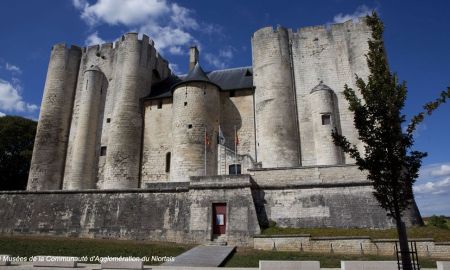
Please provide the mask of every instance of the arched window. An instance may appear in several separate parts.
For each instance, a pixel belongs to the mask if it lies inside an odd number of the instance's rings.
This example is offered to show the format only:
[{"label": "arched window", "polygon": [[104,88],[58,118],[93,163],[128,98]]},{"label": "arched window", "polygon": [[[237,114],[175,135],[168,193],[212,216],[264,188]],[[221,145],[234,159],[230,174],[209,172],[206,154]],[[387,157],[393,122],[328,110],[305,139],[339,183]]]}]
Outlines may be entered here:
[{"label": "arched window", "polygon": [[170,168],[171,154],[169,151],[167,154],[166,152],[166,165],[165,172],[168,173],[170,172]]}]

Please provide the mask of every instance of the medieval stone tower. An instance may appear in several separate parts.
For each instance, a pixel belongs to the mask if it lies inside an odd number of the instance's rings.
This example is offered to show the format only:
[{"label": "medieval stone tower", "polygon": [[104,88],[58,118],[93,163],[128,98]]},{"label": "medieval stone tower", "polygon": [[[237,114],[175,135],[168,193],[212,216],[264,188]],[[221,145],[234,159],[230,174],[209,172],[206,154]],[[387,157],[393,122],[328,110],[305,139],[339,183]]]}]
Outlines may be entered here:
[{"label": "medieval stone tower", "polygon": [[[63,45],[53,46],[42,104],[41,118],[36,137],[36,147],[33,154],[28,186],[28,190],[87,189],[116,189],[135,188],[139,187],[140,163],[143,121],[140,100],[150,93],[152,84],[168,76],[170,72],[167,62],[155,51],[152,43],[146,35],[140,41],[136,33],[128,33],[114,44],[110,43],[81,49],[76,47],[67,48]],[[99,182],[99,169],[102,177]]]},{"label": "medieval stone tower", "polygon": [[[251,38],[252,52],[252,66],[206,72],[202,69],[197,48],[190,48],[189,67],[185,75],[172,74],[167,62],[156,52],[153,42],[145,34],[140,40],[135,32],[124,35],[116,42],[82,48],[56,45],[52,48],[31,166],[27,191],[0,195],[0,231],[7,232],[62,234],[84,237],[108,237],[203,243],[223,234],[229,243],[250,245],[252,237],[271,221],[285,227],[361,227],[382,228],[394,225],[372,195],[373,189],[364,172],[359,171],[353,160],[332,143],[331,132],[334,128],[362,149],[343,91],[345,83],[355,89],[355,73],[364,79],[369,73],[365,57],[372,32],[362,19],[329,26],[304,27],[297,30],[267,27],[257,30]],[[404,215],[409,224],[421,223],[418,209],[413,207]]]}]

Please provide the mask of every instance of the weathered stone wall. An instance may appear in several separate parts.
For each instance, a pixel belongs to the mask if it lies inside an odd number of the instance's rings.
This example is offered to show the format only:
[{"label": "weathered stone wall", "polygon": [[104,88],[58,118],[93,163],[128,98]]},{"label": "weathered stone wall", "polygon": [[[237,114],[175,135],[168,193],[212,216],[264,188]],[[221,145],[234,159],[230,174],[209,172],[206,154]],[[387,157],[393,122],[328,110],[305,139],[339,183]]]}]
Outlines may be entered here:
[{"label": "weathered stone wall", "polygon": [[255,87],[255,100],[256,136],[258,162],[261,162],[264,168],[296,166],[300,165],[299,140],[295,103],[295,95],[291,65],[291,57],[289,35],[289,31],[283,27],[279,27],[275,30],[271,27],[266,27],[255,32],[252,37],[253,82]]},{"label": "weathered stone wall", "polygon": [[66,168],[64,188],[77,190],[80,189],[95,189],[97,180],[98,149],[99,137],[98,133],[100,118],[100,112],[104,98],[104,94],[103,89],[106,83],[106,76],[95,66],[85,72],[86,88],[81,90],[80,107],[77,132],[73,142],[75,146],[72,153],[73,157],[70,160],[70,169]]},{"label": "weathered stone wall", "polygon": [[[367,255],[379,255],[390,256],[395,255],[395,239],[379,239],[373,240],[369,237],[312,237],[309,235],[280,235],[278,236],[256,236],[254,239],[254,248],[264,250],[295,251],[344,254]],[[450,243],[442,242],[435,242],[431,239],[408,239],[416,242],[417,250],[419,256],[424,258],[428,257],[435,258],[450,258]]]},{"label": "weathered stone wall", "polygon": [[[172,121],[171,125],[172,129],[172,147],[171,164],[174,168],[170,174],[170,180],[174,182],[189,181],[189,176],[213,175],[217,175],[217,138],[219,126],[220,114],[220,95],[219,90],[216,85],[206,82],[188,82],[176,87],[173,92]],[[205,151],[205,143],[206,145],[206,154]]]},{"label": "weathered stone wall", "polygon": [[[366,80],[369,73],[365,55],[368,50],[367,40],[370,38],[371,32],[364,20],[357,22],[349,21],[339,24],[305,27],[291,33],[293,60],[293,66],[296,89],[301,148],[301,165],[316,165],[316,160],[312,116],[312,108],[315,104],[310,104],[308,97],[311,90],[321,81],[335,92],[337,99],[337,110],[340,120],[342,134],[348,138],[350,142],[358,145],[362,151],[362,147],[357,138],[357,133],[353,124],[353,115],[348,109],[348,103],[343,95],[344,85],[346,84],[355,89],[355,74]],[[354,163],[347,155],[344,163]]]},{"label": "weathered stone wall", "polygon": [[[98,168],[102,168],[104,163],[104,156],[100,156],[100,147],[107,144],[104,138],[108,136],[108,128],[111,123],[107,123],[107,118],[111,119],[112,111],[115,95],[115,85],[116,81],[114,75],[114,69],[119,68],[114,61],[116,52],[112,43],[107,43],[101,45],[91,46],[84,48],[81,60],[73,109],[71,121],[68,147],[66,159],[64,181],[63,189],[69,189],[76,181],[70,177],[72,170],[72,164],[77,162],[73,155],[74,150],[79,146],[74,142],[79,133],[86,132],[85,127],[79,127],[79,117],[83,112],[82,107],[85,106],[83,99],[84,94],[88,86],[89,81],[85,75],[87,70],[93,67],[97,67],[104,77],[103,83],[101,87],[101,95],[100,100],[97,105],[98,107],[98,112],[97,116],[89,115],[89,120],[93,122],[98,121],[95,126],[95,130],[88,130],[96,135],[91,151],[95,151],[95,160],[94,164],[90,164],[92,170],[95,178],[93,181],[95,188],[98,181],[102,179],[102,175],[98,176]],[[86,175],[90,172],[84,172]],[[88,124],[93,125],[90,121]]]},{"label": "weathered stone wall", "polygon": [[252,245],[252,236],[259,233],[259,227],[251,192],[250,176],[246,175],[235,176],[197,177],[192,178],[190,183],[146,183],[146,189],[110,190],[14,192],[0,192],[0,233],[11,235],[53,235],[94,238],[139,239],[188,243],[206,243],[212,240],[212,203],[227,203],[227,216],[226,241],[231,244],[244,245]]},{"label": "weathered stone wall", "polygon": [[311,111],[313,127],[314,141],[316,165],[334,165],[342,163],[342,151],[334,143],[331,135],[334,128],[340,132],[339,114],[336,112],[335,105],[334,92],[322,84],[321,84],[312,91],[309,96],[311,107]]},{"label": "weathered stone wall", "polygon": [[260,233],[260,228],[251,189],[250,177],[247,175],[236,175],[232,176],[195,177],[191,177],[189,196],[191,202],[190,229],[190,235],[200,243],[205,241],[205,231],[207,240],[212,239],[212,228],[211,224],[213,215],[212,208],[212,203],[226,203],[228,218],[226,230],[227,234],[225,239],[229,243],[242,246],[252,245],[251,238],[255,235]]},{"label": "weathered stone wall", "polygon": [[115,77],[118,81],[116,85],[116,105],[113,112],[104,168],[104,178],[101,187],[103,189],[113,189],[136,188],[139,186],[143,118],[143,111],[140,99],[146,96],[150,93],[152,80],[152,71],[155,66],[156,58],[156,52],[153,46],[153,42],[150,43],[149,38],[145,36],[139,41],[137,33],[130,33],[125,35],[118,44],[116,58],[117,63],[121,65],[121,70],[115,70]]},{"label": "weathered stone wall", "polygon": [[[169,172],[166,172],[166,168],[167,158],[170,164],[170,158],[167,154],[171,155],[172,149],[172,98],[167,98],[162,100],[154,100],[148,101],[144,104],[145,116],[144,121],[143,156],[142,158],[141,187],[145,187],[145,184],[149,182],[154,182],[169,181],[170,177],[170,170],[177,169],[170,165]],[[160,102],[162,103],[160,109],[159,106]]]},{"label": "weathered stone wall", "polygon": [[[386,212],[380,207],[373,195],[373,189],[365,174],[354,165],[343,165],[339,166],[317,166],[293,168],[265,169],[254,169],[250,171],[255,187],[253,191],[258,215],[263,218],[262,223],[272,220],[282,227],[338,227],[345,228],[354,227],[385,228],[394,226],[393,221],[386,216]],[[420,215],[416,207],[412,207],[405,214],[405,223],[410,224],[423,224]]]},{"label": "weathered stone wall", "polygon": [[234,96],[230,96],[230,92],[221,92],[221,114],[220,125],[225,141],[225,145],[220,145],[218,151],[219,155],[218,174],[229,174],[229,165],[236,163],[235,152],[235,127],[239,143],[237,146],[237,163],[241,164],[241,173],[246,174],[248,169],[253,168],[256,162],[255,135],[254,99],[254,98],[252,89],[234,91]]},{"label": "weathered stone wall", "polygon": [[63,178],[71,116],[77,76],[80,63],[81,53],[81,49],[77,47],[67,48],[65,44],[56,44],[52,49],[44,91],[32,158],[27,189],[30,190],[56,190],[61,188]]},{"label": "weathered stone wall", "polygon": [[[80,49],[76,47],[68,48],[64,45],[55,45],[52,52],[42,106],[41,116],[35,146],[29,184],[29,190],[73,189],[102,187],[106,185],[109,188],[138,186],[141,149],[142,108],[140,99],[148,94],[151,89],[150,84],[165,78],[171,73],[167,62],[154,50],[153,43],[146,35],[140,41],[135,33],[125,34],[116,44],[108,43]],[[86,93],[92,82],[88,70],[95,66],[102,75],[103,79],[94,92],[100,91],[100,96],[86,106]],[[108,173],[114,176],[110,182],[104,183],[105,165],[109,155],[110,159]],[[101,147],[108,147],[105,155],[101,155]],[[80,148],[80,138],[85,138],[86,143]]]}]

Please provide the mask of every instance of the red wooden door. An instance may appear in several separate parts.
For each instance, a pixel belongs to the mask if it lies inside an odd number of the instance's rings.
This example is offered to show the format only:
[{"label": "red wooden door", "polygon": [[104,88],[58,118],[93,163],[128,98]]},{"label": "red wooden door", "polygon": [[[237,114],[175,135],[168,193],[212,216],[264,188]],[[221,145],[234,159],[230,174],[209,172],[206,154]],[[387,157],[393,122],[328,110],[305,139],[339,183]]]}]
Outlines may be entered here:
[{"label": "red wooden door", "polygon": [[226,204],[224,203],[216,203],[214,204],[213,205],[213,234],[218,235],[225,234],[227,218],[226,211]]}]

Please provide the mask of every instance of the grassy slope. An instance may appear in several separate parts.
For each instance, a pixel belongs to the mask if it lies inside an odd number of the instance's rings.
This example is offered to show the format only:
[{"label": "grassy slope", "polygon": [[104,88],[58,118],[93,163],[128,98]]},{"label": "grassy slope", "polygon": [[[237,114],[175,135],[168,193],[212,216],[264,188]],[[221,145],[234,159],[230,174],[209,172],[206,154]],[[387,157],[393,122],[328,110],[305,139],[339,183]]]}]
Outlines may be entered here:
[{"label": "grassy slope", "polygon": [[[382,230],[370,229],[352,228],[348,229],[328,228],[286,228],[272,227],[264,230],[261,234],[265,235],[298,234],[310,234],[314,237],[335,236],[368,236],[376,239],[397,238],[397,234],[396,229],[390,229]],[[431,226],[425,226],[421,227],[413,227],[408,229],[408,238],[432,238],[438,242],[450,242],[450,229],[443,229]]]}]

